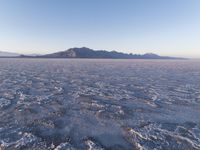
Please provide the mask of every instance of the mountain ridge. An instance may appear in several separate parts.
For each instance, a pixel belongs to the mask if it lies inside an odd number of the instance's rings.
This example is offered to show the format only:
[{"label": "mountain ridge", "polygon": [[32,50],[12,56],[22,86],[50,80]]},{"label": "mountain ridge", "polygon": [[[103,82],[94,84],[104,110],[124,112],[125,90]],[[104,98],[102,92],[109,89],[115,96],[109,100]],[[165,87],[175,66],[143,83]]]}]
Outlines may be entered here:
[{"label": "mountain ridge", "polygon": [[37,57],[46,58],[92,58],[96,59],[100,58],[115,59],[181,59],[176,57],[160,56],[159,55],[152,53],[148,53],[141,55],[143,54],[134,54],[130,53],[130,54],[114,51],[100,50],[95,50],[85,47],[77,48],[76,46],[75,48],[71,48],[67,50],[54,53],[39,56]]},{"label": "mountain ridge", "polygon": [[[15,55],[0,55],[0,57],[7,57],[26,58],[80,58],[97,59],[185,59],[183,58],[173,57],[165,56],[161,56],[153,53],[139,54],[126,53],[114,51],[100,50],[96,50],[85,47],[80,47],[82,48],[73,47],[75,48],[70,48],[66,50],[48,54],[42,55],[22,55],[15,53],[14,53]],[[9,54],[11,54],[8,52],[3,52]],[[1,54],[1,50],[0,53]]]},{"label": "mountain ridge", "polygon": [[0,51],[0,57],[16,57],[21,55],[21,54],[9,52],[4,51]]}]

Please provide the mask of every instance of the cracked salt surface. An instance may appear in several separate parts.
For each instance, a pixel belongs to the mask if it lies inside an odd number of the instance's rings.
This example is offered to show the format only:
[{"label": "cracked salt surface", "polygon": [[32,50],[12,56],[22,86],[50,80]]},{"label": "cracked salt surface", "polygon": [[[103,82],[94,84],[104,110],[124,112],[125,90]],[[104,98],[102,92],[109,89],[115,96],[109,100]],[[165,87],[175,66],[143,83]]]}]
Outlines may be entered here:
[{"label": "cracked salt surface", "polygon": [[200,150],[200,121],[199,117],[200,109],[200,61],[176,60],[100,60],[74,59],[65,60],[63,59],[0,59],[0,148],[1,150],[26,149],[49,150],[68,150],[84,149],[88,150],[125,149],[144,149],[149,150],[153,149],[160,150],[164,149],[175,150]]}]

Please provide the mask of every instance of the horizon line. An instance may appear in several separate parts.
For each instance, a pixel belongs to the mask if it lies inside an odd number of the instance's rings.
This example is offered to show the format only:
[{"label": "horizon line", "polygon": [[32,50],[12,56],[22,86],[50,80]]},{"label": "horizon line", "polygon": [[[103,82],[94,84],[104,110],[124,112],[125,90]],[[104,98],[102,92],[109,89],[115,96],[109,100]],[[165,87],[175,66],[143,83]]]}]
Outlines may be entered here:
[{"label": "horizon line", "polygon": [[168,54],[170,55],[164,54],[162,54],[150,51],[150,52],[141,53],[125,52],[118,50],[101,49],[96,49],[90,48],[86,46],[79,46],[81,47],[76,46],[74,47],[70,47],[66,49],[62,50],[50,51],[47,53],[42,53],[44,52],[40,53],[34,53],[35,50],[30,50],[34,52],[31,53],[17,52],[17,49],[16,51],[4,50],[0,50],[0,52],[7,53],[9,53],[21,55],[43,55],[55,53],[63,51],[66,51],[70,49],[77,48],[86,48],[96,51],[102,51],[100,50],[105,51],[111,52],[113,51],[126,54],[140,55],[151,54],[155,54],[160,56],[173,57],[178,57],[192,59],[200,59],[200,57],[191,56],[185,55],[174,55]]}]

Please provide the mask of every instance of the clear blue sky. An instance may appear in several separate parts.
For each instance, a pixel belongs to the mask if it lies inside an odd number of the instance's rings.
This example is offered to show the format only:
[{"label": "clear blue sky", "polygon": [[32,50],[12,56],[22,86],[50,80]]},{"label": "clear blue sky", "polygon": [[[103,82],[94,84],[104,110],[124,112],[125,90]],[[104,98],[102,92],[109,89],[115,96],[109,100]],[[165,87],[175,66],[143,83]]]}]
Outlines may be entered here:
[{"label": "clear blue sky", "polygon": [[0,50],[23,53],[48,53],[67,49],[71,47],[80,47],[84,46],[96,49],[102,49],[115,50],[124,52],[141,53],[151,52],[163,55],[196,57],[200,57],[200,0],[0,0]]}]

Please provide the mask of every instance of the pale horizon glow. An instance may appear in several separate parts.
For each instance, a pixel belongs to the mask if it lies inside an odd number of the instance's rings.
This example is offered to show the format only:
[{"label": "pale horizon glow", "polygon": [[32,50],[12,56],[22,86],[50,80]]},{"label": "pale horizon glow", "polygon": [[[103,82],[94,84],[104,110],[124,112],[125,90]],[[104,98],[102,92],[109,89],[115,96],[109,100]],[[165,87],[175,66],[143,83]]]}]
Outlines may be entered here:
[{"label": "pale horizon glow", "polygon": [[0,51],[4,51],[25,54],[46,54],[66,50],[73,47],[88,47],[97,50],[115,50],[120,52],[137,54],[154,53],[161,55],[168,56],[195,58],[200,58],[200,0],[169,0],[165,1],[161,0],[156,0],[152,1],[146,0],[128,0],[124,1],[120,0],[103,0],[99,1],[95,0],[58,0],[60,1],[52,0],[22,0],[18,1],[14,0],[1,0],[0,5]]}]

